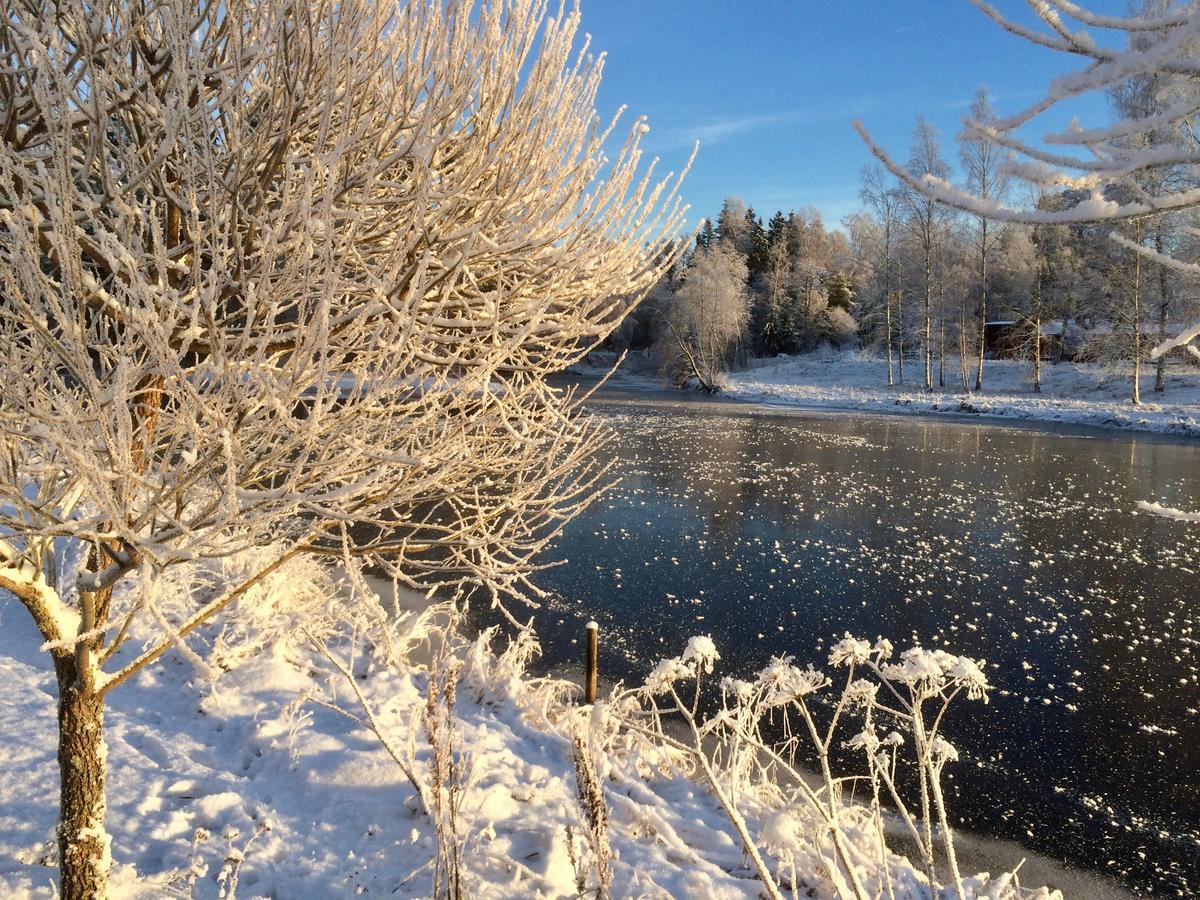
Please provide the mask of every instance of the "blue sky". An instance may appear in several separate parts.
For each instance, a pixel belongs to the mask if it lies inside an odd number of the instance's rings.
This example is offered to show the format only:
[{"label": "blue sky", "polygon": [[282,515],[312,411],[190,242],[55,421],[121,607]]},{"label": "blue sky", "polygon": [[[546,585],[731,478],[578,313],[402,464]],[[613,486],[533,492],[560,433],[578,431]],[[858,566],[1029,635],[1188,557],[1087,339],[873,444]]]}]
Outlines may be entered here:
[{"label": "blue sky", "polygon": [[[648,115],[651,127],[644,146],[672,169],[682,165],[695,138],[701,139],[701,152],[684,188],[693,219],[716,214],[725,195],[739,195],[766,218],[775,210],[816,206],[830,225],[856,207],[860,168],[871,157],[850,123],[859,117],[894,157],[905,159],[916,115],[923,114],[942,131],[945,158],[958,168],[954,136],[978,86],[986,83],[1001,114],[1012,113],[1041,96],[1050,78],[1079,67],[1078,63],[1007,34],[964,0],[582,0],[583,29],[593,36],[593,48],[608,54],[598,107],[603,116],[628,103],[630,113]],[[1098,98],[1070,110],[1085,120],[1107,119],[1105,100]],[[991,0],[998,7],[1029,23],[1025,0]],[[1099,11],[1122,13],[1122,0],[1102,0],[1089,4]],[[1045,120],[1033,133],[1065,123],[1066,115]]]}]

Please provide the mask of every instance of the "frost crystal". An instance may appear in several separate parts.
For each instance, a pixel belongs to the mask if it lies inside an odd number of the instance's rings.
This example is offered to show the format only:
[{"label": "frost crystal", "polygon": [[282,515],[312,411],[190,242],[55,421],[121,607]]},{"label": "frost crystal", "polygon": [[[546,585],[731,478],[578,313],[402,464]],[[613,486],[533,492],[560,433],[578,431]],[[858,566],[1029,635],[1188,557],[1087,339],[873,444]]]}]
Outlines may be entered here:
[{"label": "frost crystal", "polygon": [[684,662],[696,661],[705,673],[713,672],[713,665],[720,657],[713,640],[708,636],[694,636],[689,639],[688,644],[682,656]]},{"label": "frost crystal", "polygon": [[955,747],[939,735],[932,741],[931,750],[935,761],[943,762],[948,761],[959,761],[959,754]]},{"label": "frost crystal", "polygon": [[869,704],[874,701],[878,693],[879,686],[873,682],[860,678],[853,681],[846,689],[844,696],[847,701],[852,703]]},{"label": "frost crystal", "polygon": [[732,678],[727,676],[721,680],[721,687],[724,692],[734,698],[740,703],[749,700],[754,690],[753,685],[743,680]]},{"label": "frost crystal", "polygon": [[871,652],[871,645],[868,641],[854,638],[847,632],[842,640],[834,645],[829,654],[829,663],[833,666],[858,665],[864,663],[869,659]]},{"label": "frost crystal", "polygon": [[664,693],[676,682],[692,676],[693,672],[678,658],[662,659],[646,679],[645,687],[652,694]]},{"label": "frost crystal", "polygon": [[792,664],[793,656],[773,657],[771,661],[758,675],[758,685],[765,689],[765,702],[768,707],[780,706],[810,694],[828,685],[829,681],[822,673],[810,667],[802,670]]}]

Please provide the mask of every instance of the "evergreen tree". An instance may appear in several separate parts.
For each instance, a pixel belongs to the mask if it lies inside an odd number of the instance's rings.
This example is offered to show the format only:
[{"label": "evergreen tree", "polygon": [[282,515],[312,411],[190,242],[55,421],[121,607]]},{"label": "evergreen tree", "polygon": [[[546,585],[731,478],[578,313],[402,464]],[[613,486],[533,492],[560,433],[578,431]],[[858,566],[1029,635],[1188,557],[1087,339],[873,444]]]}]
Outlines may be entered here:
[{"label": "evergreen tree", "polygon": [[825,287],[829,306],[837,307],[850,312],[854,302],[854,289],[850,278],[847,274],[840,272],[835,272],[826,279]]},{"label": "evergreen tree", "polygon": [[788,222],[788,216],[777,210],[770,220],[768,225],[767,234],[768,245],[773,249],[780,241],[785,239],[785,235]]},{"label": "evergreen tree", "polygon": [[770,264],[769,255],[770,247],[768,241],[768,237],[761,220],[755,213],[752,206],[746,212],[746,224],[748,236],[747,269],[751,281],[766,272]]},{"label": "evergreen tree", "polygon": [[746,255],[749,249],[748,244],[747,210],[744,202],[739,197],[726,197],[717,219],[716,232],[717,240],[729,243],[741,254]]}]

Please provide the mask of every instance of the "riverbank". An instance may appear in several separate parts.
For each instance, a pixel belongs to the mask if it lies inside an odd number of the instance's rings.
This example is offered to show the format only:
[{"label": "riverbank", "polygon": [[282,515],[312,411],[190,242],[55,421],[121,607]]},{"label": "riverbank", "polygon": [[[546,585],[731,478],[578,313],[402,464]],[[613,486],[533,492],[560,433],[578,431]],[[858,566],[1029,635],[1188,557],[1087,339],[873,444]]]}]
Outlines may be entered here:
[{"label": "riverbank", "polygon": [[[345,587],[299,560],[271,575],[248,600],[256,609],[287,606],[283,619],[250,615],[233,631],[205,634],[214,668],[203,674],[173,653],[113,694],[107,709],[108,814],[114,864],[109,896],[120,898],[286,897],[433,896],[438,846],[457,845],[466,895],[481,898],[574,898],[595,891],[595,845],[589,844],[589,814],[580,802],[579,747],[589,747],[604,808],[603,844],[613,878],[612,897],[747,899],[761,897],[762,885],[717,797],[667,753],[592,746],[608,729],[605,707],[581,707],[563,682],[529,676],[524,667],[534,649],[527,637],[510,643],[489,633],[474,640],[432,626],[420,603],[384,603],[389,610],[411,607],[388,647],[389,660],[346,644],[345,629],[331,628],[326,604]],[[55,753],[54,679],[29,618],[17,602],[0,600],[0,734],[0,895],[14,899],[55,897],[57,772]],[[772,835],[768,858],[804,890],[828,897],[832,888],[805,830],[781,838],[778,809],[747,795],[738,801],[753,835]],[[903,856],[888,854],[886,870],[897,896],[927,896],[922,877]],[[455,811],[453,832],[440,831],[420,807],[429,805],[436,764]],[[968,896],[1060,897],[1056,891],[1012,893],[985,875],[965,879]],[[214,580],[254,561],[222,561],[202,579],[176,571],[173,588]],[[447,708],[427,699],[438,671],[457,699]],[[436,668],[428,664],[430,639],[455,648]],[[866,883],[880,885],[884,867],[872,860],[860,874]],[[432,709],[444,724],[436,738],[427,723]],[[871,835],[862,835],[864,860],[870,860]],[[355,677],[353,691],[334,659]],[[416,775],[410,782],[397,757]]]},{"label": "riverbank", "polygon": [[539,620],[548,664],[571,663],[580,653],[569,646],[589,618],[601,623],[609,677],[628,682],[642,677],[668,648],[696,632],[716,634],[735,678],[757,671],[779,652],[819,664],[829,641],[845,633],[882,634],[988,659],[996,690],[989,704],[953,711],[946,732],[963,757],[954,772],[955,816],[976,833],[1005,837],[1082,867],[1119,878],[1133,890],[1162,896],[1191,895],[1198,880],[1194,741],[1197,705],[1192,584],[1199,560],[1192,526],[1151,513],[1140,504],[1198,510],[1195,439],[1064,424],[953,415],[921,416],[763,405],[662,388],[626,389],[619,385],[595,393],[588,406],[614,438],[601,463],[612,463],[613,490],[568,527],[554,553],[567,562],[546,571],[541,585],[563,600]]},{"label": "riverbank", "polygon": [[[1065,363],[1044,366],[1042,393],[1032,392],[1029,363],[1006,360],[987,360],[984,391],[966,393],[953,387],[961,384],[957,359],[946,359],[946,388],[927,393],[913,384],[922,377],[915,360],[907,360],[904,385],[886,385],[886,361],[865,353],[846,351],[752,360],[747,369],[729,374],[721,396],[729,399],[801,408],[977,417],[1115,429],[1200,438],[1200,368],[1186,369],[1176,362],[1169,374],[1164,394],[1154,393],[1154,368],[1146,368],[1141,380],[1142,404],[1134,407],[1129,401],[1131,383],[1128,373],[1097,364]],[[660,390],[665,385],[645,359],[631,355],[609,383],[631,390]],[[577,368],[584,375],[598,372],[613,359],[607,354]]]}]

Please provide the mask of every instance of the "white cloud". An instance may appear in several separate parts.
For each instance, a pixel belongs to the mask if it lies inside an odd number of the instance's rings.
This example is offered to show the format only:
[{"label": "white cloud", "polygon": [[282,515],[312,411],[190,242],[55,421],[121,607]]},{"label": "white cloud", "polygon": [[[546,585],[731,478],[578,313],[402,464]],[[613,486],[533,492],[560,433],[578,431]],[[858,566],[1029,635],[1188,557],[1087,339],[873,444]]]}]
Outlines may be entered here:
[{"label": "white cloud", "polygon": [[689,146],[698,140],[702,147],[719,143],[735,136],[797,119],[802,114],[797,110],[752,116],[732,117],[675,128],[668,128],[661,133],[662,144],[670,147]]}]

